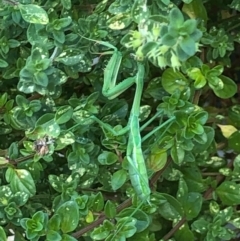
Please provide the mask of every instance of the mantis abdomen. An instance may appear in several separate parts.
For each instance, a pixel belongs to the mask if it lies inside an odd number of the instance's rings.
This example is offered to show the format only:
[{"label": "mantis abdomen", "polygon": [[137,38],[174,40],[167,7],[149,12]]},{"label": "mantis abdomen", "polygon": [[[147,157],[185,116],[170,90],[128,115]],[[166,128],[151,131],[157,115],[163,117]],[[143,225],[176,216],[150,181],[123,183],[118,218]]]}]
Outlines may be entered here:
[{"label": "mantis abdomen", "polygon": [[138,115],[132,115],[130,118],[130,132],[131,132],[129,136],[127,152],[127,156],[129,164],[129,173],[131,182],[134,189],[139,198],[144,201],[148,200],[150,196],[151,191],[149,186],[148,177],[146,166],[144,158],[141,147],[141,137],[139,131],[139,122]]}]

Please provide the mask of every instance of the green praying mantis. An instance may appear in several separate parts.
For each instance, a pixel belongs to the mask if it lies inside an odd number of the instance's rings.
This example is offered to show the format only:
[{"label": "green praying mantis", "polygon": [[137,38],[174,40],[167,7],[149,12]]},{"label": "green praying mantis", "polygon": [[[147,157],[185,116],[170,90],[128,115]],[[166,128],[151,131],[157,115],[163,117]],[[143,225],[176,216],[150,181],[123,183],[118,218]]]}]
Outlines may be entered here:
[{"label": "green praying mantis", "polygon": [[[148,121],[140,128],[139,121],[141,98],[143,90],[145,72],[145,68],[143,63],[137,61],[137,74],[124,80],[119,83],[116,83],[118,73],[122,59],[122,55],[120,51],[114,46],[107,42],[101,41],[96,41],[91,39],[85,38],[89,40],[97,42],[98,43],[114,50],[111,52],[107,52],[107,54],[112,53],[112,56],[109,61],[104,71],[104,81],[102,91],[103,95],[109,99],[114,99],[134,84],[136,85],[136,89],[134,98],[127,126],[117,132],[109,125],[103,122],[94,116],[93,115],[93,119],[97,122],[104,128],[108,129],[115,136],[122,135],[128,132],[129,137],[127,147],[126,154],[129,165],[129,174],[131,183],[138,197],[143,201],[149,201],[151,190],[149,186],[147,169],[145,164],[144,155],[141,147],[142,143],[142,139],[140,133],[141,130],[151,123],[154,119],[160,115],[159,112]],[[160,126],[156,128],[146,136],[151,136],[154,132],[158,130],[173,120],[171,118]]]}]

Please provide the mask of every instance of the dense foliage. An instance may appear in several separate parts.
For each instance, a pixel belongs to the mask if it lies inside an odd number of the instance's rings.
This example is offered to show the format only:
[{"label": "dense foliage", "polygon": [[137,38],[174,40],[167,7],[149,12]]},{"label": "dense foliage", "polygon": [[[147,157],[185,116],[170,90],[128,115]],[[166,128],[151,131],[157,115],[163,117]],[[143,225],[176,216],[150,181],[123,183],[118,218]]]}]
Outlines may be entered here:
[{"label": "dense foliage", "polygon": [[[32,240],[62,241],[91,240],[123,241],[188,240],[210,241],[231,240],[239,236],[240,222],[238,207],[240,202],[240,102],[237,87],[239,80],[239,56],[240,30],[239,17],[240,5],[238,0],[88,0],[0,0],[0,67],[1,71],[0,114],[0,225],[0,241],[14,234],[15,241]],[[147,201],[142,199],[149,194],[143,187],[144,165],[136,166],[142,157],[146,164],[151,192]],[[111,97],[104,91],[106,86],[115,91]],[[144,80],[143,94],[138,90],[140,79]],[[133,105],[133,101],[141,96],[141,105]],[[110,85],[116,80],[119,85]],[[132,154],[132,163],[128,153]],[[122,54],[122,62],[118,57]],[[137,135],[141,132],[142,139]]]}]

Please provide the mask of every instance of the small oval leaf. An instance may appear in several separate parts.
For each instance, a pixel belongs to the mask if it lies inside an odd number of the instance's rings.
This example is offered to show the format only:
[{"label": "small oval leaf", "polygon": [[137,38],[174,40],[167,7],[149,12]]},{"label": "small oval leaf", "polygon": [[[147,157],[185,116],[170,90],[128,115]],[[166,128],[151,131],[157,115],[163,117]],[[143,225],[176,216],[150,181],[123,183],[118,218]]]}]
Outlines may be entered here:
[{"label": "small oval leaf", "polygon": [[67,233],[72,231],[75,230],[78,225],[79,219],[79,211],[77,203],[74,201],[68,201],[63,204],[57,209],[56,214],[60,215],[61,217],[61,222],[60,227],[63,233]]},{"label": "small oval leaf", "polygon": [[20,4],[18,5],[22,16],[25,21],[30,23],[39,24],[48,24],[49,21],[48,16],[45,10],[39,6],[37,5],[32,4],[28,4],[24,5]]},{"label": "small oval leaf", "polygon": [[116,153],[105,151],[99,155],[98,158],[99,163],[103,165],[111,165],[116,162],[117,162],[118,158],[119,157],[115,154]]},{"label": "small oval leaf", "polygon": [[10,184],[11,190],[14,192],[24,192],[28,194],[29,194],[30,197],[34,196],[36,192],[36,189],[34,181],[29,171],[28,171],[24,169],[18,169],[8,168],[5,175],[6,175],[6,179]]},{"label": "small oval leaf", "polygon": [[119,170],[114,173],[112,177],[111,184],[112,187],[114,191],[118,189],[126,182],[127,178],[127,174],[126,170],[122,169],[123,170]]}]

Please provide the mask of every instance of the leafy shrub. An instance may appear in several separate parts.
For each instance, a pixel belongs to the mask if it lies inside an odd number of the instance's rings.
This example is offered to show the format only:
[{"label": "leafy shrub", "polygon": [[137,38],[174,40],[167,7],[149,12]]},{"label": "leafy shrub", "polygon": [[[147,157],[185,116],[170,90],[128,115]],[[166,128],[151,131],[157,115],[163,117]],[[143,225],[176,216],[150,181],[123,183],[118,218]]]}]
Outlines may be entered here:
[{"label": "leafy shrub", "polygon": [[[1,175],[0,198],[0,240],[6,240],[13,231],[16,241],[25,240],[69,241],[80,240],[105,240],[109,241],[126,240],[150,241],[157,240],[230,240],[239,236],[240,221],[237,208],[240,203],[239,171],[240,167],[240,105],[237,91],[239,78],[238,62],[239,54],[239,4],[237,0],[182,0],[161,0],[156,1],[136,0],[95,1],[59,0],[3,0],[0,4],[1,27],[0,48],[1,87],[0,102],[0,156]],[[141,96],[141,80],[145,82]],[[146,183],[147,174],[150,181]]]}]

